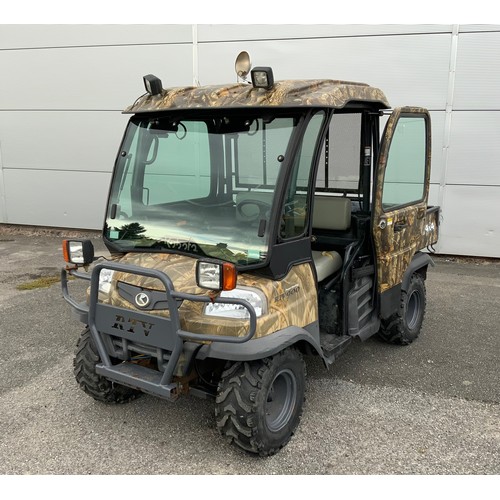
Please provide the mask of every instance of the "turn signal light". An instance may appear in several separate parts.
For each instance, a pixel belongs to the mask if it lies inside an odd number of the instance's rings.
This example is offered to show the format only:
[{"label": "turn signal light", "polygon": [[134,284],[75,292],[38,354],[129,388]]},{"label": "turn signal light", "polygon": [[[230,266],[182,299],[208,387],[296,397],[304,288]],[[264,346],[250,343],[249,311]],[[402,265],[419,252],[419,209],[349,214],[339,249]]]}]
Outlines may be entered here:
[{"label": "turn signal light", "polygon": [[237,277],[237,273],[236,269],[234,265],[230,263],[225,263],[221,266],[223,267],[222,280],[223,281],[222,286],[222,290],[227,291],[232,290],[236,287]]}]

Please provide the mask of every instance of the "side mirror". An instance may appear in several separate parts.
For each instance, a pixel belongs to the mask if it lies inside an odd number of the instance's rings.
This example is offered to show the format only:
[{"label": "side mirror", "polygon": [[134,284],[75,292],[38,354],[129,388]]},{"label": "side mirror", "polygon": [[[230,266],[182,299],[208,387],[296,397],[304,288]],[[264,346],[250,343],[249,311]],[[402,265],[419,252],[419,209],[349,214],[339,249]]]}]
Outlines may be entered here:
[{"label": "side mirror", "polygon": [[72,264],[86,266],[90,264],[94,261],[94,248],[92,242],[89,240],[79,240],[76,239],[72,240],[63,240],[62,248],[65,261]]}]

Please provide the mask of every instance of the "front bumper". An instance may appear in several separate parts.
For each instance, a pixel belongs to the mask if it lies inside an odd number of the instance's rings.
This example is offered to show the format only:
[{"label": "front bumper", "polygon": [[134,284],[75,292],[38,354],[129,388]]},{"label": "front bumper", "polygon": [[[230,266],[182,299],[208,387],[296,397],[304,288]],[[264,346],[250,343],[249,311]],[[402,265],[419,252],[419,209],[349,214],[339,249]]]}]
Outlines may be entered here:
[{"label": "front bumper", "polygon": [[[151,269],[114,262],[96,264],[90,275],[71,270],[61,269],[61,281],[63,296],[80,319],[87,323],[101,361],[96,366],[96,372],[110,380],[171,400],[176,399],[181,389],[178,383],[174,381],[174,374],[182,357],[182,364],[189,365],[184,358],[192,355],[196,350],[192,345],[199,346],[205,343],[241,344],[253,339],[256,331],[256,314],[254,308],[246,300],[231,298],[212,298],[205,295],[195,295],[175,291],[172,281],[166,274],[156,269]],[[165,295],[170,317],[162,317],[141,311],[122,308],[99,302],[99,274],[104,269],[144,276],[157,279],[165,286]],[[249,311],[248,329],[246,334],[241,337],[202,334],[186,331],[181,328],[178,310],[178,300],[208,303],[213,300],[217,303],[236,304],[244,307]],[[90,280],[89,304],[79,303],[72,298],[68,289],[68,273],[76,277]],[[158,371],[130,362],[134,348],[138,344],[157,359]],[[123,363],[113,364],[110,358],[122,359]],[[190,348],[184,348],[189,344]]]}]

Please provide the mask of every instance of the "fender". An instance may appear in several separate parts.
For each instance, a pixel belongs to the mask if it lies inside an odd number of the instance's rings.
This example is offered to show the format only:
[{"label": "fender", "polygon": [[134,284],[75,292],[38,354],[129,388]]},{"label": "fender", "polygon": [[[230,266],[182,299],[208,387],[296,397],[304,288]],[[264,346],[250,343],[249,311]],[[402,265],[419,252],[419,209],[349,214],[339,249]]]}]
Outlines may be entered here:
[{"label": "fender", "polygon": [[248,361],[265,358],[273,355],[298,342],[305,342],[311,346],[321,357],[324,361],[324,356],[320,346],[319,335],[319,325],[317,322],[303,328],[292,326],[288,327],[266,336],[251,340],[243,344],[230,344],[219,342],[213,342],[208,345],[203,345],[197,354],[196,358],[202,360],[208,358],[212,358],[236,361]]},{"label": "fender", "polygon": [[403,276],[401,287],[402,290],[407,291],[410,281],[411,276],[417,271],[423,270],[420,273],[426,280],[427,268],[429,264],[433,267],[435,266],[434,262],[428,254],[420,252],[417,252],[413,258]]},{"label": "fender", "polygon": [[418,251],[414,256],[403,276],[402,283],[396,285],[391,288],[380,295],[380,316],[382,319],[386,319],[392,315],[397,309],[399,307],[401,295],[401,291],[407,291],[408,289],[411,277],[415,272],[419,272],[425,280],[426,277],[428,264],[434,267],[435,264],[429,255]]}]

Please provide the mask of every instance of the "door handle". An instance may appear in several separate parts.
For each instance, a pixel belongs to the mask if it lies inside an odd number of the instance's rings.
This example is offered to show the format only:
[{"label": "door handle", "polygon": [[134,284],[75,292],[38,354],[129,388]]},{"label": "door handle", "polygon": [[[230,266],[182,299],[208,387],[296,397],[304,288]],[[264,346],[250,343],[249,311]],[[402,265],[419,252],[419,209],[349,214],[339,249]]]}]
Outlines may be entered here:
[{"label": "door handle", "polygon": [[401,221],[394,224],[394,232],[397,232],[401,231],[407,227],[408,227],[408,225],[405,221]]}]

